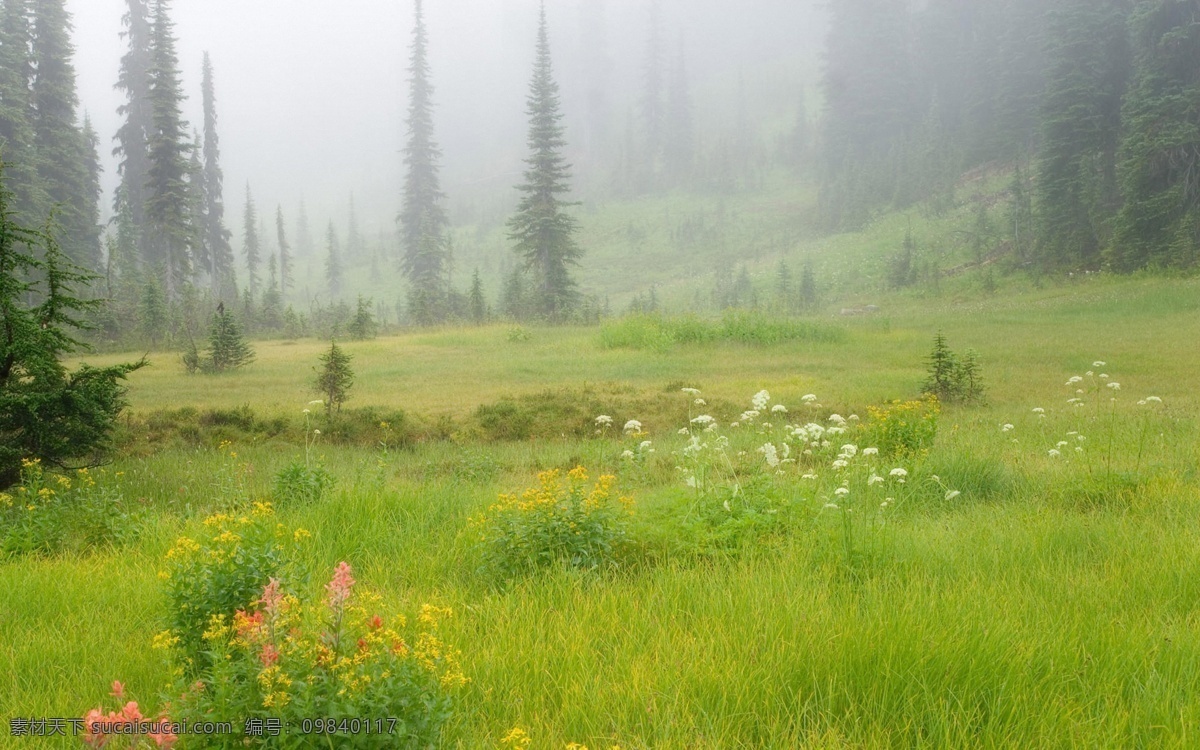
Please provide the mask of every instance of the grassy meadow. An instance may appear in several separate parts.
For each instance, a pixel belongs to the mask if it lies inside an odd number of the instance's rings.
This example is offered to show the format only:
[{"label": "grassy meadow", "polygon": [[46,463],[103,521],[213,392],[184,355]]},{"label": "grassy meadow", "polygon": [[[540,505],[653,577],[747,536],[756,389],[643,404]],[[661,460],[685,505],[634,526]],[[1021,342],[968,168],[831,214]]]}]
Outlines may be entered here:
[{"label": "grassy meadow", "polygon": [[[280,523],[311,532],[297,554],[310,579],[296,585],[316,593],[341,560],[394,612],[430,603],[454,610],[440,634],[460,651],[465,677],[442,737],[444,747],[497,748],[515,727],[532,737],[532,748],[892,748],[1186,748],[1200,745],[1200,397],[1200,283],[1194,280],[1096,278],[999,295],[886,300],[874,316],[812,321],[831,335],[762,344],[730,340],[638,346],[638,331],[493,327],[441,330],[346,344],[358,378],[346,408],[377,409],[344,418],[401,420],[395,432],[343,431],[318,419],[313,455],[337,480],[331,494],[316,503],[275,503]],[[163,562],[170,548],[215,509],[271,497],[275,475],[307,450],[304,410],[321,342],[257,342],[257,362],[236,375],[188,377],[174,354],[150,353],[151,366],[133,374],[118,454],[97,481],[117,488],[137,514],[137,539],[111,548],[0,560],[0,716],[80,716],[105,701],[115,679],[149,711],[163,703],[170,666],[151,642],[167,625]],[[768,471],[759,447],[783,425],[860,414],[845,442],[870,446],[871,406],[918,398],[933,334],[940,329],[955,350],[977,350],[988,396],[984,405],[944,405],[929,450],[879,460],[880,483],[900,501],[856,521],[833,484],[805,482],[795,464]],[[577,467],[612,475],[634,509],[619,566],[589,573],[558,565],[501,580],[481,574],[471,518],[487,512],[498,496],[532,486],[539,471]],[[689,419],[711,413],[728,439],[728,466],[710,498],[684,482]],[[762,388],[788,412],[771,413],[772,427],[731,426]],[[272,429],[245,428],[203,415],[246,406]],[[1072,407],[1073,375],[1096,385]],[[39,746],[3,732],[0,747]],[[627,420],[640,420],[645,435],[622,435]],[[599,414],[612,415],[615,426],[594,435]],[[832,475],[827,461],[813,459],[813,474]],[[704,406],[680,390],[702,390]]]}]

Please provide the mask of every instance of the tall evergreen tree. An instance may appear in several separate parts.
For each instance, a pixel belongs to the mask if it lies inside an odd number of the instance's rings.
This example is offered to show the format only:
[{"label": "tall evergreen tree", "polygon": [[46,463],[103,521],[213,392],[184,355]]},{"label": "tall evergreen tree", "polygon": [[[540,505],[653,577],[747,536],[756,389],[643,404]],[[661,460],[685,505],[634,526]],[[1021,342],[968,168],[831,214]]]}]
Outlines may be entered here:
[{"label": "tall evergreen tree", "polygon": [[570,168],[561,152],[566,144],[559,106],[559,88],[554,79],[544,2],[540,9],[535,64],[527,104],[527,113],[530,119],[528,143],[531,153],[526,160],[525,182],[517,188],[523,194],[516,213],[508,223],[509,237],[515,244],[514,249],[537,279],[537,310],[546,320],[561,321],[573,311],[578,302],[577,285],[569,270],[583,254],[575,239],[577,222],[563,210],[572,204],[559,197],[569,192]]},{"label": "tall evergreen tree", "polygon": [[250,188],[247,184],[246,201],[244,210],[243,233],[243,248],[247,270],[247,291],[252,299],[257,297],[259,291],[261,280],[259,273],[261,262],[261,249],[258,231],[258,217]]},{"label": "tall evergreen tree", "polygon": [[487,304],[482,282],[478,268],[476,268],[473,275],[469,295],[469,309],[472,322],[476,325],[482,325],[486,320],[488,315]]},{"label": "tall evergreen tree", "polygon": [[349,200],[348,226],[345,253],[346,258],[353,262],[360,261],[365,253],[365,246],[359,226],[354,194],[351,192]]},{"label": "tall evergreen tree", "polygon": [[1121,208],[1116,169],[1121,130],[1121,105],[1131,70],[1126,21],[1130,0],[1064,0],[1051,16],[1052,62],[1044,105],[1045,113],[1039,168],[1037,209],[1040,218],[1039,251],[1043,265],[1098,267],[1102,248],[1108,244],[1111,231],[1111,218]]},{"label": "tall evergreen tree", "polygon": [[209,253],[212,292],[217,298],[233,300],[237,298],[235,263],[232,247],[230,241],[232,234],[225,224],[225,210],[223,196],[223,171],[220,165],[220,147],[217,125],[213,69],[209,53],[203,54],[202,81],[204,181],[206,203],[205,212],[204,241]]},{"label": "tall evergreen tree", "polygon": [[116,144],[113,154],[119,158],[118,173],[120,177],[120,188],[116,191],[114,210],[119,217],[128,208],[129,226],[133,233],[126,239],[136,246],[139,264],[146,257],[143,232],[149,174],[149,144],[154,128],[153,108],[151,101],[151,70],[153,65],[151,17],[147,0],[126,0],[127,10],[123,18],[128,48],[122,59],[116,88],[124,92],[125,101],[117,110],[123,121],[115,136]]},{"label": "tall evergreen tree", "polygon": [[325,275],[331,297],[336,298],[340,296],[343,288],[344,272],[339,241],[334,225],[330,222],[327,232],[327,252],[325,264]]},{"label": "tall evergreen tree", "polygon": [[204,166],[202,159],[202,142],[198,132],[193,131],[193,144],[189,154],[187,177],[189,216],[189,227],[192,233],[190,238],[192,267],[197,277],[206,273],[211,281],[212,265],[212,255],[207,240],[207,191]]},{"label": "tall evergreen tree", "polygon": [[286,236],[284,218],[281,206],[277,206],[276,225],[279,256],[280,291],[284,296],[294,286],[293,269],[293,259],[290,245]]},{"label": "tall evergreen tree", "polygon": [[148,258],[152,264],[162,268],[165,280],[164,287],[169,300],[177,299],[183,282],[190,277],[192,233],[187,196],[187,158],[191,145],[186,136],[187,126],[181,114],[182,89],[175,46],[174,25],[170,18],[170,0],[155,0],[151,44],[150,97],[153,126],[149,140],[149,168],[147,173],[146,222],[145,227]]},{"label": "tall evergreen tree", "polygon": [[407,117],[407,141],[404,151],[404,161],[407,169],[402,206],[399,218],[402,244],[402,269],[410,284],[410,300],[419,299],[431,309],[421,312],[421,317],[437,320],[442,317],[440,300],[444,296],[446,271],[445,235],[448,222],[442,203],[444,197],[440,185],[438,161],[441,154],[434,137],[431,73],[428,61],[428,41],[423,12],[422,0],[415,0],[415,20],[410,58],[410,93]]},{"label": "tall evergreen tree", "polygon": [[92,124],[90,117],[85,113],[82,132],[84,165],[86,170],[83,191],[85,212],[80,226],[87,229],[87,233],[83,238],[85,245],[89,248],[88,254],[100,259],[101,255],[101,237],[102,231],[100,213],[100,201],[102,193],[101,175],[102,169],[99,157],[99,138]]},{"label": "tall evergreen tree", "polygon": [[88,195],[88,170],[84,137],[78,125],[78,97],[72,60],[74,49],[70,36],[72,28],[64,0],[34,0],[33,55],[35,71],[31,89],[34,111],[34,132],[40,180],[56,213],[56,222],[61,229],[62,249],[74,264],[94,271],[100,268],[100,249],[93,224],[89,221],[94,211],[95,194]]},{"label": "tall evergreen tree", "polygon": [[679,49],[668,90],[665,120],[667,137],[664,146],[664,166],[673,181],[678,184],[691,179],[694,162],[695,139],[692,106],[684,45],[681,35]]},{"label": "tall evergreen tree", "polygon": [[661,0],[651,0],[649,4],[649,33],[643,67],[643,88],[641,98],[639,102],[643,137],[642,163],[643,171],[643,187],[649,186],[657,175],[659,164],[663,156],[666,125],[666,109],[664,101],[665,75],[665,51],[662,37]]},{"label": "tall evergreen tree", "polygon": [[11,208],[19,220],[28,225],[41,224],[47,200],[41,186],[33,125],[34,115],[30,86],[33,79],[32,24],[28,0],[5,0],[0,10],[0,148],[12,194]]},{"label": "tall evergreen tree", "polygon": [[296,227],[296,248],[298,257],[305,258],[312,258],[314,250],[313,242],[305,202],[302,198],[298,209]]},{"label": "tall evergreen tree", "polygon": [[1200,151],[1200,2],[1194,0],[1146,0],[1139,5],[1132,23],[1136,62],[1135,79],[1125,104],[1126,134],[1122,145],[1120,171],[1125,201],[1109,259],[1116,270],[1129,271],[1149,266],[1166,267],[1194,266],[1200,259]]}]

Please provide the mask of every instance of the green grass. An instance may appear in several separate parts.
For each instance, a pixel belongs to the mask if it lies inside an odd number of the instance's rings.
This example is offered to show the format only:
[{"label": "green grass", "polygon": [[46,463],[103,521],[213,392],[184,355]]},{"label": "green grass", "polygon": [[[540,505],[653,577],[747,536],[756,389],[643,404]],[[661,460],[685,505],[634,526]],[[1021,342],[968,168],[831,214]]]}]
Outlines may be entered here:
[{"label": "green grass", "polygon": [[[1194,372],[1200,364],[1200,285],[1194,280],[1092,278],[998,297],[888,298],[883,317],[811,321],[843,332],[832,340],[786,340],[768,345],[718,341],[675,343],[658,351],[606,347],[599,329],[531,329],[530,341],[509,342],[504,327],[431,332],[346,345],[359,376],[350,405],[400,409],[423,424],[449,419],[447,434],[382,454],[376,447],[318,443],[317,453],[339,482],[325,502],[281,509],[281,521],[313,532],[301,553],[315,590],[337,561],[349,560],[358,579],[399,610],[431,601],[456,611],[442,635],[462,650],[468,684],[444,739],[447,747],[490,748],[514,725],[528,730],[537,749],[581,742],[592,748],[960,748],[1188,748],[1200,741],[1200,526],[1200,428]],[[283,418],[286,429],[218,451],[215,445],[131,445],[110,470],[149,519],[135,546],[78,557],[0,561],[0,716],[78,716],[104,700],[114,678],[145,705],[160,705],[166,660],[149,643],[166,624],[160,561],[178,536],[193,531],[220,495],[264,496],[276,472],[303,452],[301,417],[320,343],[258,344],[258,361],[242,374],[189,378],[168,354],[131,377],[132,424],[160,409],[233,409],[248,404],[259,419]],[[946,409],[934,450],[912,467],[913,480],[933,474],[964,494],[952,500],[923,490],[894,515],[878,557],[848,566],[835,523],[797,479],[768,478],[770,492],[801,507],[790,526],[727,555],[697,552],[689,535],[689,498],[674,469],[687,402],[678,388],[701,387],[713,413],[727,424],[762,387],[797,413],[804,393],[820,394],[825,411],[866,414],[865,406],[917,394],[935,329],[956,349],[978,349],[989,391],[984,407]],[[596,576],[553,570],[497,588],[476,575],[466,523],[502,493],[525,488],[538,470],[580,464],[615,471],[638,502],[633,531],[646,548],[618,573]],[[616,420],[642,419],[658,452],[643,470],[624,467],[618,457],[630,440],[589,437],[586,420],[606,404]],[[1122,387],[1113,436],[1108,401],[1073,411],[1065,382],[1100,359]],[[532,415],[533,432],[508,441],[477,432],[480,409],[506,403],[513,420]],[[1047,450],[1077,428],[1091,439],[1085,458],[1052,459]],[[1165,399],[1163,409],[1144,422],[1135,402],[1151,394]],[[753,461],[754,434],[735,439]],[[0,747],[38,746],[2,734]]]}]

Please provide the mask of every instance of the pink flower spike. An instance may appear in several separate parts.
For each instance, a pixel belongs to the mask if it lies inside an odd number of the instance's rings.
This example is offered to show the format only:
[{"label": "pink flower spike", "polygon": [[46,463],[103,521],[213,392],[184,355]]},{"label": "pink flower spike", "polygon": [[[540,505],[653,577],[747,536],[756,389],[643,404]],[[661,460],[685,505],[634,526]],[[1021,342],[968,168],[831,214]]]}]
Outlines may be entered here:
[{"label": "pink flower spike", "polygon": [[119,681],[114,681],[112,684],[112,690],[110,694],[111,695],[118,698],[124,698],[125,693],[123,684]]},{"label": "pink flower spike", "polygon": [[259,602],[268,614],[272,614],[276,613],[283,595],[280,591],[280,581],[272,576],[269,583],[264,589],[262,597]]},{"label": "pink flower spike", "polygon": [[333,577],[326,588],[329,595],[329,602],[332,607],[340,607],[349,598],[351,590],[355,582],[349,564],[344,561],[337,566]]}]

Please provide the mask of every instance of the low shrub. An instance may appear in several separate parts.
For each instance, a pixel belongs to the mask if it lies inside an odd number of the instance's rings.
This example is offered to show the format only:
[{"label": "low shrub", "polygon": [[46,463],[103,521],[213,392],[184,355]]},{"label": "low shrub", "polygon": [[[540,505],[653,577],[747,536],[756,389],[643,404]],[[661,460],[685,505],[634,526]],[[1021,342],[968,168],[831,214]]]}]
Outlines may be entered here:
[{"label": "low shrub", "polygon": [[[343,561],[326,587],[324,601],[306,603],[284,590],[276,578],[258,590],[251,603],[229,615],[213,614],[203,635],[207,667],[196,677],[186,677],[175,689],[183,695],[172,708],[173,718],[193,724],[203,721],[232,721],[234,735],[206,737],[206,745],[235,748],[256,747],[428,748],[438,746],[442,724],[452,715],[452,692],[467,682],[460,667],[458,651],[441,641],[438,624],[452,613],[448,610],[426,605],[411,623],[404,615],[385,618],[378,613],[380,598],[370,593],[357,594],[351,567]],[[179,645],[169,636],[158,643],[169,648]]]},{"label": "low shrub", "polygon": [[122,494],[112,486],[100,486],[90,470],[80,469],[71,476],[46,474],[38,459],[22,461],[21,483],[0,495],[0,556],[35,554],[45,555],[83,551],[127,543],[136,537],[139,525],[138,514],[129,508]]},{"label": "low shrub", "polygon": [[204,533],[196,537],[182,536],[167,554],[166,569],[159,575],[166,580],[171,610],[170,617],[171,633],[189,659],[198,666],[206,665],[207,649],[204,634],[214,617],[231,618],[236,611],[247,607],[272,578],[280,577],[288,566],[290,547],[308,535],[303,529],[290,532],[281,524],[277,524],[271,504],[258,502],[250,513],[239,515],[224,513],[213,515],[203,521]]},{"label": "low shrub", "polygon": [[563,565],[574,569],[595,570],[617,566],[624,545],[628,543],[627,522],[632,512],[632,499],[613,495],[615,477],[602,475],[589,487],[588,472],[580,466],[564,475],[558,470],[546,471],[538,475],[538,484],[519,495],[501,495],[498,502],[472,521],[485,572],[500,577],[514,576],[552,565]]}]

